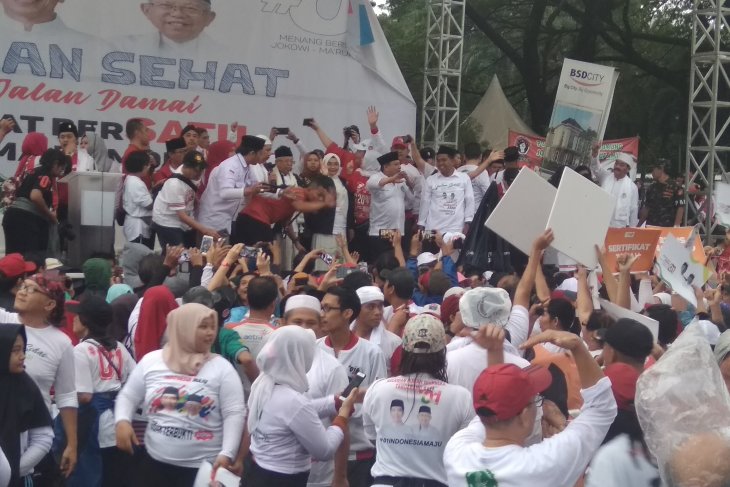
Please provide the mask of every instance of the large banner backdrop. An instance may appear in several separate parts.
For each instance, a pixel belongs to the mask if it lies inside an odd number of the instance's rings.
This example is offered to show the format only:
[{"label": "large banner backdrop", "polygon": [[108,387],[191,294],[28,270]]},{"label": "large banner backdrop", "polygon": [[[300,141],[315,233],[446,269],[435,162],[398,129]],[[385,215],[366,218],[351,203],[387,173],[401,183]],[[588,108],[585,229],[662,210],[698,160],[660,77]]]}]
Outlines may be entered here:
[{"label": "large banner backdrop", "polygon": [[343,125],[357,124],[367,137],[366,108],[375,104],[381,113],[380,126],[386,138],[415,131],[415,105],[368,0],[155,0],[143,1],[84,0],[0,0],[0,63],[0,114],[16,118],[16,134],[9,134],[0,148],[0,176],[11,175],[21,154],[21,142],[26,133],[36,131],[49,135],[51,144],[56,144],[57,126],[63,120],[75,121],[81,133],[95,132],[105,139],[111,156],[118,161],[127,144],[123,127],[128,118],[143,117],[154,134],[153,149],[162,153],[164,141],[179,135],[186,123],[207,127],[213,141],[225,138],[232,122],[239,122],[238,133],[268,134],[272,127],[291,127],[312,149],[321,145],[310,129],[301,126],[303,118],[314,117],[335,141],[341,142]]}]

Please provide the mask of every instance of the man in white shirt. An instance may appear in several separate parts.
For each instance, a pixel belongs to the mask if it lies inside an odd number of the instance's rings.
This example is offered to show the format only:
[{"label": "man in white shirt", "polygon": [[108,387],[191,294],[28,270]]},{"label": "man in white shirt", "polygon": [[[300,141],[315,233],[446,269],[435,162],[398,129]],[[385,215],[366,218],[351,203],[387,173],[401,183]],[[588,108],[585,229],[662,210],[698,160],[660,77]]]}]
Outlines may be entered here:
[{"label": "man in white shirt", "polygon": [[[319,346],[329,354],[337,358],[340,363],[347,368],[350,381],[359,371],[366,375],[360,386],[363,390],[378,379],[387,377],[386,363],[382,352],[378,346],[366,340],[360,338],[350,330],[349,324],[358,317],[361,309],[360,301],[355,291],[342,287],[333,287],[328,290],[322,301],[322,331],[328,335],[318,341]],[[360,408],[358,407],[349,422],[350,432],[350,451],[348,459],[348,480],[350,487],[368,487],[372,485],[371,469],[375,459],[375,451],[373,443],[365,435]]]},{"label": "man in white shirt", "polygon": [[201,198],[198,213],[198,220],[204,225],[224,234],[231,235],[231,225],[240,210],[245,198],[264,192],[264,186],[257,181],[252,172],[252,167],[263,161],[265,140],[257,137],[246,135],[242,139],[235,155],[225,160],[211,172],[207,186]]},{"label": "man in white shirt", "polygon": [[[346,370],[335,357],[325,352],[321,347],[317,347],[312,365],[307,374],[309,388],[306,394],[309,398],[314,400],[324,426],[330,426],[331,418],[336,415],[340,404],[339,396],[348,385],[348,378]],[[287,299],[280,327],[291,325],[300,326],[306,329],[319,329],[321,321],[321,306],[317,298],[306,295],[293,295]],[[307,484],[308,487],[329,487],[334,484],[332,479],[337,478],[341,481],[347,479],[347,449],[342,452],[338,451],[333,461],[313,461]],[[344,441],[340,448],[346,447]]]},{"label": "man in white shirt", "polygon": [[491,163],[493,159],[498,157],[501,152],[493,151],[488,158],[481,160],[481,149],[478,143],[467,143],[464,148],[465,164],[458,168],[457,171],[469,175],[472,183],[475,203],[474,204],[475,210],[479,208],[482,199],[491,183],[491,179],[486,169]]},{"label": "man in white shirt", "polygon": [[638,216],[639,206],[638,189],[635,183],[631,180],[630,173],[635,164],[632,154],[617,152],[612,170],[602,167],[598,158],[598,152],[600,145],[596,144],[593,150],[593,156],[590,167],[594,177],[598,180],[602,188],[616,198],[616,206],[609,226],[620,228],[638,226]]},{"label": "man in white shirt", "polygon": [[442,233],[449,232],[460,232],[466,234],[475,212],[473,188],[469,177],[465,174],[456,172],[454,162],[455,150],[449,147],[441,146],[437,152],[436,165],[438,172],[426,179],[421,198],[418,226],[428,231],[436,230]]},{"label": "man in white shirt", "polygon": [[391,374],[391,360],[395,351],[401,344],[401,338],[397,335],[387,330],[385,327],[383,319],[384,305],[384,296],[381,290],[376,286],[363,286],[356,291],[361,304],[361,310],[356,320],[350,325],[350,329],[359,337],[369,341],[374,344],[379,346],[385,359],[388,376]]},{"label": "man in white shirt", "polygon": [[148,173],[151,163],[146,151],[135,151],[128,155],[126,162],[127,175],[124,177],[123,184],[122,204],[125,213],[123,229],[125,237],[128,242],[140,243],[153,250],[154,240],[150,226],[152,218],[153,201],[150,192],[142,178]]},{"label": "man in white shirt", "polygon": [[561,432],[526,449],[526,442],[532,431],[543,398],[539,394],[547,389],[551,382],[551,376],[547,369],[535,366],[525,370],[511,364],[494,365],[482,372],[473,387],[473,403],[478,415],[467,428],[455,434],[446,446],[444,460],[450,487],[466,487],[480,485],[507,486],[530,486],[573,487],[598,449],[616,415],[616,404],[611,389],[611,384],[578,335],[568,332],[549,330],[529,339],[523,346],[529,347],[539,343],[550,343],[572,351],[581,378],[584,406],[580,415]]},{"label": "man in white shirt", "polygon": [[381,170],[369,178],[366,185],[371,195],[369,236],[371,241],[372,248],[376,250],[375,256],[381,251],[389,250],[390,244],[380,237],[380,230],[398,230],[402,236],[405,230],[405,214],[407,205],[413,203],[413,184],[402,170],[397,152],[390,152],[377,158]]}]

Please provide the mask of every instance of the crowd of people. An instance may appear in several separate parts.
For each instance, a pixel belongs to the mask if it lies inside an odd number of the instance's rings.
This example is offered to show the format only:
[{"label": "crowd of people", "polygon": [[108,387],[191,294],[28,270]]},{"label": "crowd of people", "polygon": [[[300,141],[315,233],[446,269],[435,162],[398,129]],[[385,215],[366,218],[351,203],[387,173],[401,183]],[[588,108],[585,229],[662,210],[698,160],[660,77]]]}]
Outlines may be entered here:
[{"label": "crowd of people", "polygon": [[[720,411],[730,410],[730,281],[724,273],[696,290],[697,306],[674,293],[652,273],[631,273],[637,256],[619,255],[616,269],[609,266],[605,249],[596,249],[599,268],[564,271],[542,261],[554,238],[552,229],[536,236],[529,256],[484,234],[484,220],[520,172],[517,149],[483,150],[480,146],[419,148],[410,135],[395,136],[387,146],[375,107],[367,109],[368,137],[355,125],[343,128],[344,144],[337,144],[313,118],[306,121],[324,149],[307,147],[291,129],[272,129],[269,135],[211,142],[207,131],[190,125],[168,142],[162,166],[150,150],[150,135],[141,118],[127,121],[128,148],[117,168],[96,134],[79,134],[72,123],[61,124],[57,149],[41,134],[27,134],[16,176],[4,186],[6,254],[0,262],[0,486],[193,486],[202,464],[210,463],[214,477],[223,469],[241,477],[241,486],[353,487],[522,486],[730,486],[727,461],[687,461],[688,444],[712,445],[715,452],[730,451],[730,438],[700,417],[681,443],[662,446],[671,454],[658,455],[649,432],[680,430],[680,416],[657,424],[638,414],[637,384],[643,382],[645,397],[662,397],[656,376],[677,374],[665,366],[683,338],[698,333],[696,356],[715,354],[704,375],[726,382],[704,384],[717,394]],[[110,249],[95,249],[79,270],[85,278],[72,280],[62,258],[65,196],[59,179],[74,169],[123,172],[114,215],[127,241],[119,257]],[[628,175],[636,161],[620,153],[610,171],[602,170],[595,150],[593,165],[575,170],[617,197],[611,227],[673,226],[683,221],[684,194],[660,160],[653,171],[654,182],[642,195]],[[625,311],[620,320],[599,305],[599,296]],[[730,237],[708,255],[717,261],[730,249]],[[639,315],[658,321],[656,337]],[[482,265],[500,248],[499,266]],[[0,121],[2,137],[12,131],[12,121]],[[559,185],[560,170],[550,180]]]}]

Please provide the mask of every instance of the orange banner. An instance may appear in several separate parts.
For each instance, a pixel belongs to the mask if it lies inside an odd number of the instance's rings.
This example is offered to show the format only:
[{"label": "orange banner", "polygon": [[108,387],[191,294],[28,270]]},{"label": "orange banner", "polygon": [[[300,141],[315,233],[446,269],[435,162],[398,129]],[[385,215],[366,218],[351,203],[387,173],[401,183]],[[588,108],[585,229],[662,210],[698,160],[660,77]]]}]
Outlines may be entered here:
[{"label": "orange banner", "polygon": [[[682,245],[686,245],[687,240],[691,235],[694,227],[659,227],[647,226],[648,229],[657,229],[661,231],[658,244],[656,250],[656,256],[658,257],[665,237],[669,234],[672,234]],[[699,236],[696,236],[692,248],[692,259],[704,266],[706,262],[706,256],[702,242]]]},{"label": "orange banner", "polygon": [[632,272],[646,272],[652,270],[655,255],[657,251],[657,247],[661,233],[660,229],[634,228],[609,228],[606,235],[605,244],[609,269],[613,269],[616,273],[618,270],[616,259],[617,255],[626,253],[640,256],[632,267]]}]

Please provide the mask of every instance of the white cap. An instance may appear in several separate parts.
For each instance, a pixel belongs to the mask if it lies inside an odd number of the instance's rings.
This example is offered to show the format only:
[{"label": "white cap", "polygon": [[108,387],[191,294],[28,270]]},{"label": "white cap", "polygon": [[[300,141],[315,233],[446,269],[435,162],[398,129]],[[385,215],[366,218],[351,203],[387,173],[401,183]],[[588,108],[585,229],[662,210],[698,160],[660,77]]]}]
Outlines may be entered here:
[{"label": "white cap", "polygon": [[303,308],[312,310],[318,313],[322,313],[320,301],[316,298],[312,296],[306,295],[294,295],[287,300],[284,312],[285,313],[295,309],[301,309]]},{"label": "white cap", "polygon": [[622,162],[628,165],[630,169],[634,169],[635,167],[635,163],[633,155],[623,152],[617,152],[615,155],[615,162]]},{"label": "white cap", "polygon": [[368,147],[365,143],[361,142],[356,144],[352,144],[349,146],[352,152],[361,151],[365,151],[365,153],[368,149]]},{"label": "white cap", "polygon": [[441,310],[441,306],[437,303],[430,303],[422,306],[419,314],[430,314],[434,316],[440,320]]},{"label": "white cap", "polygon": [[563,291],[569,291],[577,293],[578,289],[578,283],[575,277],[567,278],[558,286],[557,286],[556,290]]},{"label": "white cap", "polygon": [[424,252],[417,256],[417,266],[421,267],[419,266],[430,264],[437,261],[437,256],[434,254],[430,252]]},{"label": "white cap", "polygon": [[444,294],[443,298],[444,300],[450,296],[453,295],[459,295],[459,296],[463,295],[466,291],[466,289],[456,286],[458,287],[452,287],[447,290]]},{"label": "white cap", "polygon": [[272,142],[267,136],[263,135],[256,135],[256,137],[261,139],[264,140],[266,146],[267,145],[272,145]]},{"label": "white cap", "polygon": [[492,288],[480,287],[467,291],[460,299],[459,304],[459,308],[463,322],[467,327],[477,329],[484,325],[492,324],[504,327],[509,320],[511,309],[511,302],[508,294],[504,289],[498,288]]},{"label": "white cap", "polygon": [[384,295],[380,289],[376,286],[364,286],[359,288],[356,292],[361,304],[377,301],[384,301]]},{"label": "white cap", "polygon": [[55,258],[46,258],[45,261],[45,266],[46,270],[54,270],[63,267],[63,263],[59,260]]},{"label": "white cap", "polygon": [[657,293],[653,295],[655,299],[659,301],[659,304],[670,305],[671,307],[672,301],[671,303],[672,299],[670,293],[665,293],[661,292],[663,293]]}]

